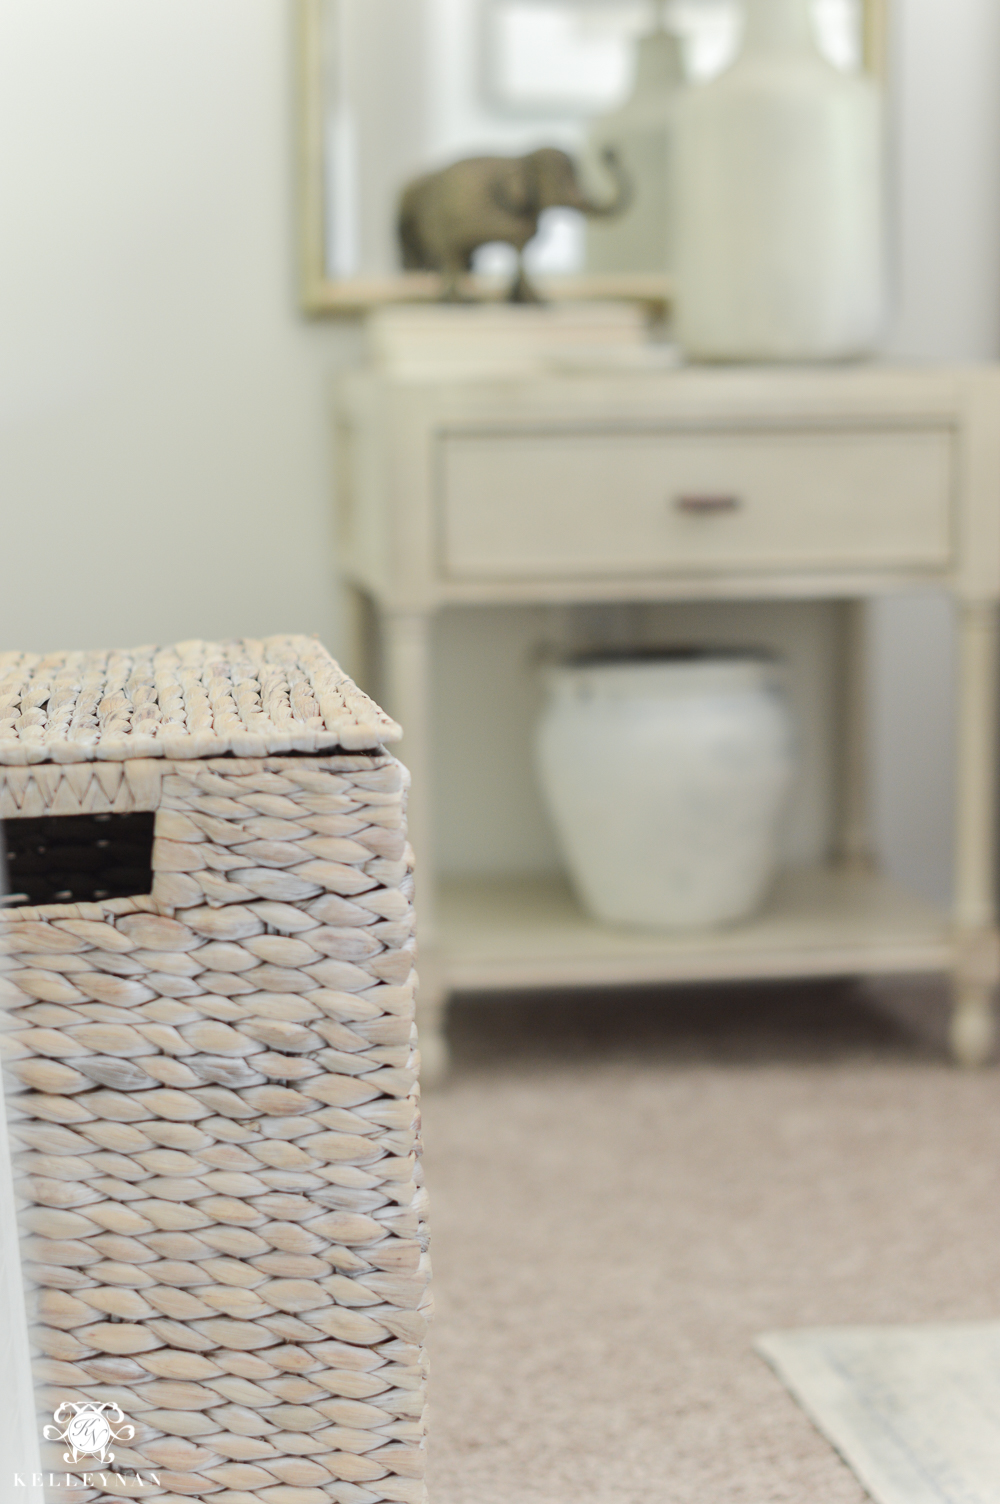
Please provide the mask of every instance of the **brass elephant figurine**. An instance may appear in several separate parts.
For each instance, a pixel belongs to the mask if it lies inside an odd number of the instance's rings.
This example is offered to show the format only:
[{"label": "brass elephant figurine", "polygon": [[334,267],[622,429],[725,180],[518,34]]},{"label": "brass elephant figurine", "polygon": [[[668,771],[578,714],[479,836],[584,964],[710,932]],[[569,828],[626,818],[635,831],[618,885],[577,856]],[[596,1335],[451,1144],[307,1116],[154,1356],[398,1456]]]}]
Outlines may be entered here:
[{"label": "brass elephant figurine", "polygon": [[551,207],[569,207],[590,216],[608,217],[624,212],[631,199],[631,186],[613,148],[606,148],[602,157],[617,186],[611,202],[602,205],[591,200],[580,186],[574,162],[566,152],[547,146],[520,157],[480,157],[464,159],[411,181],[402,192],[397,226],[405,269],[439,271],[443,278],[442,299],[458,300],[460,277],[470,269],[474,250],[485,244],[498,241],[513,245],[518,253],[518,272],[507,296],[512,303],[540,301],[525,273],[520,257],[524,247],[536,234],[541,211]]}]

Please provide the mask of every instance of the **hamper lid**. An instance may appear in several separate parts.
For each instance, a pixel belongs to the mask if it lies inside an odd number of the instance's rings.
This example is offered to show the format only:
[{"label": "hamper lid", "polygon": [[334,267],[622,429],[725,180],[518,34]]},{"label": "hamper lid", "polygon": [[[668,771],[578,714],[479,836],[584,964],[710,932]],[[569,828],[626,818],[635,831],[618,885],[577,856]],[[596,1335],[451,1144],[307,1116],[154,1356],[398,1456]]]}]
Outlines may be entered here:
[{"label": "hamper lid", "polygon": [[401,738],[401,728],[352,682],[316,638],[295,635],[211,642],[192,640],[171,646],[36,654],[0,652],[0,766],[158,757],[185,759],[233,755],[256,757],[293,751],[372,750]]}]

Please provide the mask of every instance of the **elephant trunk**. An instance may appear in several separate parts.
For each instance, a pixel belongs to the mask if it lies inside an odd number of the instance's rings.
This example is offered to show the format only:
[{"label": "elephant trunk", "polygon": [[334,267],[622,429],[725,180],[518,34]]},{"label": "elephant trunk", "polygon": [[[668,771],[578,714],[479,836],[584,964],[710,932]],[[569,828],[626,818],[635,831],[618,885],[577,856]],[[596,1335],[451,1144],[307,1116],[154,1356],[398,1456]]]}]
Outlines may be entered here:
[{"label": "elephant trunk", "polygon": [[631,178],[622,164],[616,148],[608,144],[601,151],[601,160],[615,184],[615,191],[610,201],[606,203],[597,203],[581,192],[577,201],[568,203],[567,206],[576,209],[589,217],[602,218],[610,218],[622,214],[630,207],[633,197],[633,186]]}]

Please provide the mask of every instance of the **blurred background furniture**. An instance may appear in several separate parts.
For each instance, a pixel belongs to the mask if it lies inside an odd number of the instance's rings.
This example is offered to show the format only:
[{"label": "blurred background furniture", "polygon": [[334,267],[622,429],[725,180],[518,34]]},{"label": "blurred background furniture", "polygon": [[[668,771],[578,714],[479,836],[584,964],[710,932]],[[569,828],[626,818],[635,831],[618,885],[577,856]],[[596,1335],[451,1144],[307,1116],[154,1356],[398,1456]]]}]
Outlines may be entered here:
[{"label": "blurred background furniture", "polygon": [[[955,981],[951,1041],[958,1061],[982,1062],[993,1044],[992,995],[1000,973],[994,899],[996,613],[1000,589],[1000,372],[983,368],[730,369],[543,371],[505,380],[384,365],[344,380],[336,402],[343,466],[339,504],[344,580],[357,606],[358,646],[374,646],[380,698],[405,728],[404,758],[414,773],[413,839],[423,856],[421,893],[423,1048],[432,1074],[443,1067],[442,1010],[451,992],[722,979],[948,973]],[[623,622],[605,609],[612,602],[644,607],[623,620],[663,638],[655,613],[669,603],[710,603],[697,618],[701,641],[718,614],[723,641],[766,646],[783,611],[793,638],[811,631],[802,610],[820,611],[828,646],[799,679],[806,794],[819,809],[764,914],[737,928],[693,938],[605,927],[584,917],[554,874],[498,871],[485,850],[480,870],[447,874],[435,858],[457,816],[449,784],[432,809],[433,766],[469,712],[449,720],[449,685],[434,686],[434,619],[454,609],[503,607],[515,641],[517,608],[546,602],[571,638],[587,604],[602,606],[596,622]],[[958,751],[952,912],[939,910],[882,877],[871,841],[866,793],[866,601],[917,587],[948,592],[958,612],[959,688],[954,711]],[[485,764],[478,798],[489,803],[492,793]],[[808,702],[820,682],[823,703]]]}]

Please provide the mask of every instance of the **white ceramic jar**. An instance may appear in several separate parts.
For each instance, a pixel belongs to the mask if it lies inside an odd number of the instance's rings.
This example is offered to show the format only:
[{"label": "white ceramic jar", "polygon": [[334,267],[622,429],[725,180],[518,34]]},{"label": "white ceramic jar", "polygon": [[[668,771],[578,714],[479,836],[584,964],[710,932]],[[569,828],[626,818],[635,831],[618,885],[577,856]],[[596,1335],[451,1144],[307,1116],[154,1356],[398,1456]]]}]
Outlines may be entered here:
[{"label": "white ceramic jar", "polygon": [[548,669],[549,699],[537,733],[537,763],[543,792],[574,887],[583,905],[597,918],[608,923],[669,929],[702,928],[732,923],[751,914],[765,898],[777,865],[779,822],[793,773],[793,733],[776,663],[761,657],[683,653],[629,658],[593,657]]},{"label": "white ceramic jar", "polygon": [[676,231],[676,335],[691,358],[718,360],[792,360],[837,359],[869,353],[881,337],[884,313],[884,152],[880,88],[872,77],[839,71],[821,55],[816,42],[811,0],[747,0],[743,49],[734,65],[709,83],[686,90],[677,103],[674,140]]}]

